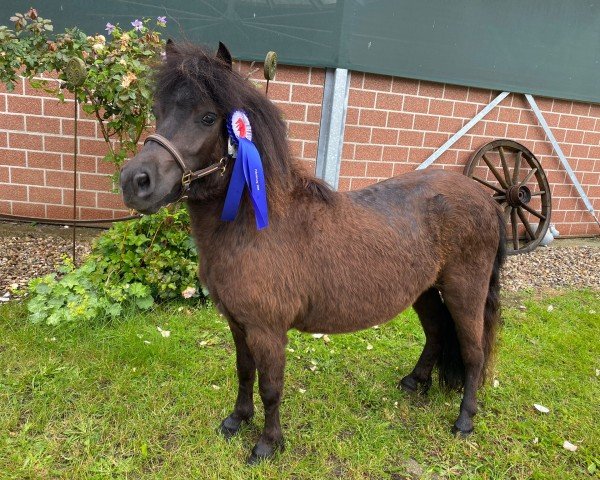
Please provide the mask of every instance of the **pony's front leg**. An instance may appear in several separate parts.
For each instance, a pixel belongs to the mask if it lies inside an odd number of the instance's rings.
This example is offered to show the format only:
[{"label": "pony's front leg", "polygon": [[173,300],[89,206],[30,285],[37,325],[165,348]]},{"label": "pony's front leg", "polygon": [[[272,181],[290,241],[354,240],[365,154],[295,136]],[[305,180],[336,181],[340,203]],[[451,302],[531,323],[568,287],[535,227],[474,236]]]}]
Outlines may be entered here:
[{"label": "pony's front leg", "polygon": [[236,362],[238,379],[239,385],[237,398],[233,412],[223,420],[220,426],[220,432],[228,439],[238,432],[242,423],[251,419],[254,413],[253,396],[253,389],[256,369],[254,360],[246,341],[246,337],[244,333],[235,322],[229,320],[229,326],[231,330],[235,344],[236,350]]},{"label": "pony's front leg", "polygon": [[265,422],[263,431],[248,460],[248,464],[254,464],[271,457],[279,450],[283,450],[283,437],[280,422],[279,408],[281,400],[284,380],[285,354],[285,346],[287,342],[287,337],[285,333],[278,333],[257,329],[247,332],[247,342],[256,364],[259,376],[259,391],[264,406],[265,416]]}]

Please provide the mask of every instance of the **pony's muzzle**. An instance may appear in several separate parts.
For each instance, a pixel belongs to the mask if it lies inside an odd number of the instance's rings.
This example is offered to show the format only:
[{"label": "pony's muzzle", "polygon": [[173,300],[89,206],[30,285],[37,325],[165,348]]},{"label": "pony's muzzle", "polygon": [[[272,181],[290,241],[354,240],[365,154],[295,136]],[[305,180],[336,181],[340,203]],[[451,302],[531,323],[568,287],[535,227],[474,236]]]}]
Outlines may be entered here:
[{"label": "pony's muzzle", "polygon": [[138,197],[143,199],[146,198],[152,194],[152,184],[150,176],[147,171],[140,171],[142,172],[135,173],[132,180],[132,186],[134,194]]}]

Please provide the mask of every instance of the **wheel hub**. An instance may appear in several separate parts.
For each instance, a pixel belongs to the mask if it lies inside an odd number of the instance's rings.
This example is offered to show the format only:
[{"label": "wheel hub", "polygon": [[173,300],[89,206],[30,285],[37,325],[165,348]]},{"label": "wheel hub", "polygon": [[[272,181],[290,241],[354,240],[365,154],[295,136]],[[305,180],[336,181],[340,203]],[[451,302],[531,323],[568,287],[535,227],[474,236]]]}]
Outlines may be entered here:
[{"label": "wheel hub", "polygon": [[530,189],[526,186],[515,185],[510,187],[507,191],[506,197],[508,204],[512,207],[518,207],[524,204],[528,204],[532,197]]}]

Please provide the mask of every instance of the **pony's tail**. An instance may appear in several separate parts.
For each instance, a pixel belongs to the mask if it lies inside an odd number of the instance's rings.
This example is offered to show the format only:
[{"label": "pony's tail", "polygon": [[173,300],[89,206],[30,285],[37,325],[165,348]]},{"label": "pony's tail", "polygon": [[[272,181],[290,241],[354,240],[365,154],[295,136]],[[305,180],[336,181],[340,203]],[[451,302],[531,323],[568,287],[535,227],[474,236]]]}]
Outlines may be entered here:
[{"label": "pony's tail", "polygon": [[484,336],[483,340],[484,358],[484,364],[482,372],[482,383],[492,367],[495,350],[497,331],[501,323],[500,306],[500,276],[501,270],[506,258],[506,224],[502,214],[498,209],[497,213],[499,232],[499,243],[490,280],[488,294],[486,300],[484,314]]},{"label": "pony's tail", "polygon": [[[506,258],[506,225],[502,214],[498,210],[499,242],[490,279],[484,310],[484,327],[483,342],[484,362],[481,379],[483,384],[493,362],[494,350],[498,328],[501,322],[500,309],[500,272]],[[445,304],[443,304],[441,319],[443,346],[437,363],[440,384],[446,388],[459,390],[464,386],[465,376],[465,370],[453,319]]]}]

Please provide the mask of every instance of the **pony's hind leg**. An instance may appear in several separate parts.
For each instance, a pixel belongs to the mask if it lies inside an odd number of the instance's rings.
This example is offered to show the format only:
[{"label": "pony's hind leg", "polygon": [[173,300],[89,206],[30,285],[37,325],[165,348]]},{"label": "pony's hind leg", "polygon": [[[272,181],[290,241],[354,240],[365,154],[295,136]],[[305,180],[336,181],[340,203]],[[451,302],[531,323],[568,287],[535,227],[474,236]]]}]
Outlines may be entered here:
[{"label": "pony's hind leg", "polygon": [[413,307],[417,314],[424,330],[426,339],[424,348],[412,372],[403,378],[400,382],[399,387],[410,392],[415,392],[419,391],[426,393],[432,384],[431,375],[433,369],[442,351],[442,336],[443,332],[442,323],[449,321],[449,313],[442,301],[439,292],[436,288],[430,288],[420,295],[414,304]]},{"label": "pony's hind leg", "polygon": [[245,334],[235,322],[229,320],[229,325],[233,336],[236,349],[236,363],[238,379],[239,384],[237,398],[233,412],[227,417],[222,422],[219,429],[222,434],[228,439],[238,432],[243,422],[248,421],[252,418],[254,413],[253,396],[253,389],[256,369],[254,360],[246,342]]}]

